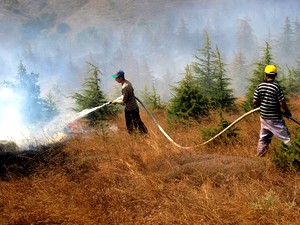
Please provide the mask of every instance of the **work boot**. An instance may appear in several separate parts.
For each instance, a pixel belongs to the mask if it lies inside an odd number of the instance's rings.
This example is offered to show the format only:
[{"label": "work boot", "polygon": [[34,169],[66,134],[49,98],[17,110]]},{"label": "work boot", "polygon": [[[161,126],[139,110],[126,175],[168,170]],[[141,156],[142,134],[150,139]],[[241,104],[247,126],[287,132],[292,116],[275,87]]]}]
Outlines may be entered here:
[{"label": "work boot", "polygon": [[266,155],[268,148],[267,146],[262,149],[263,150],[257,151],[259,152],[255,155],[258,157],[264,157]]}]

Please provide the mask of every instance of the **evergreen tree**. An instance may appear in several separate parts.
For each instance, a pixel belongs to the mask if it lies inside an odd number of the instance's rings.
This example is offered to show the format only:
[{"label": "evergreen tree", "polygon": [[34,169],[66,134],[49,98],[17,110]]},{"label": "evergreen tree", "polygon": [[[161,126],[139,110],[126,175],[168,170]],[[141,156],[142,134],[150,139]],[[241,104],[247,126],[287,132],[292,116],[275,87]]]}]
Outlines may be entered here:
[{"label": "evergreen tree", "polygon": [[233,90],[229,87],[230,83],[230,79],[228,78],[226,74],[225,65],[223,62],[218,46],[216,46],[216,56],[214,76],[215,76],[215,84],[213,90],[214,94],[212,97],[212,104],[216,107],[222,109],[232,109],[234,106],[234,101],[235,99],[233,94]]},{"label": "evergreen tree", "polygon": [[[282,64],[284,64],[288,63],[292,60],[293,60],[294,55],[293,52],[294,52],[293,45],[293,32],[290,21],[288,17],[286,17],[284,26],[280,35],[279,36],[278,44],[277,45],[277,49],[278,53],[277,54]],[[299,43],[296,44],[299,45]]]},{"label": "evergreen tree", "polygon": [[[79,112],[85,109],[92,108],[102,105],[106,102],[104,93],[101,91],[100,86],[101,81],[98,74],[102,74],[99,68],[94,65],[89,63],[92,68],[88,71],[89,75],[85,80],[83,85],[83,89],[79,92],[75,92],[72,97],[75,101],[76,105],[74,108],[75,111]],[[87,115],[86,117],[90,125],[95,125],[107,119],[111,116],[115,114],[112,107],[104,107]]]},{"label": "evergreen tree", "polygon": [[293,51],[297,53],[299,53],[300,49],[299,42],[300,44],[300,18],[297,18],[294,23],[294,27],[295,27],[294,31],[293,46]]},{"label": "evergreen tree", "polygon": [[208,106],[209,106],[207,98],[203,96],[200,86],[196,83],[192,74],[191,66],[188,65],[185,69],[185,75],[183,80],[179,81],[177,87],[173,87],[173,91],[174,95],[172,99],[170,100],[170,104],[168,109],[167,114],[168,119],[179,121],[185,121],[189,119],[198,119],[202,116],[208,114]]},{"label": "evergreen tree", "polygon": [[39,79],[39,74],[31,73],[27,73],[26,67],[21,61],[18,68],[18,74],[15,79],[15,82],[3,81],[7,88],[11,88],[16,95],[20,98],[20,110],[22,113],[23,118],[23,122],[29,125],[34,125],[45,122],[50,121],[58,112],[57,106],[49,94],[47,99],[41,98],[41,92],[39,84],[38,85]]},{"label": "evergreen tree", "polygon": [[170,87],[175,83],[174,78],[174,77],[170,71],[169,72],[169,68],[165,73],[160,79],[157,83],[159,90],[160,95],[163,101],[167,101],[171,98],[171,94]]},{"label": "evergreen tree", "polygon": [[249,110],[253,109],[254,105],[253,104],[253,96],[256,88],[260,83],[264,81],[265,78],[264,73],[265,66],[269,64],[273,64],[273,57],[271,52],[271,48],[267,42],[266,41],[266,46],[263,50],[263,54],[261,58],[255,63],[255,67],[252,72],[252,74],[249,80],[249,84],[247,88],[245,98],[246,98],[243,104],[243,107],[245,111],[249,111]]},{"label": "evergreen tree", "polygon": [[145,104],[151,109],[153,110],[162,108],[162,106],[160,96],[157,92],[155,87],[153,83],[152,88],[152,92],[149,91],[147,86],[145,86],[145,88],[142,94],[142,98],[144,103]]},{"label": "evergreen tree", "polygon": [[141,71],[138,76],[135,76],[135,83],[142,84],[146,85],[151,86],[153,82],[154,82],[156,78],[153,74],[149,65],[144,57],[141,60],[140,58],[140,63],[139,70]]},{"label": "evergreen tree", "polygon": [[161,39],[163,42],[162,46],[162,50],[166,53],[169,53],[169,49],[171,49],[174,43],[174,40],[173,40],[175,32],[176,16],[172,15],[169,13],[167,13],[163,18],[161,24]]},{"label": "evergreen tree", "polygon": [[230,77],[232,80],[231,84],[235,92],[235,95],[240,97],[245,95],[245,90],[248,84],[248,75],[249,67],[250,66],[246,65],[246,61],[244,55],[240,49],[234,56],[232,61],[229,66],[229,71]]},{"label": "evergreen tree", "polygon": [[180,23],[177,31],[175,36],[176,38],[175,44],[177,49],[180,50],[180,53],[189,53],[190,49],[191,38],[185,21],[184,18],[181,18],[181,22]]},{"label": "evergreen tree", "polygon": [[244,52],[247,59],[250,60],[255,59],[257,56],[257,49],[256,38],[254,34],[253,35],[253,30],[251,26],[247,20],[240,20],[239,23],[238,30],[236,35],[237,37],[238,49],[240,49]]},{"label": "evergreen tree", "polygon": [[196,80],[199,84],[204,96],[209,99],[209,101],[212,107],[216,108],[232,108],[234,101],[233,90],[229,88],[230,83],[230,79],[226,75],[225,65],[222,60],[220,52],[217,46],[214,52],[211,46],[211,42],[209,36],[207,32],[205,32],[205,38],[204,45],[203,49],[199,50],[202,56],[195,56],[196,60],[193,64],[193,69],[195,73]]},{"label": "evergreen tree", "polygon": [[210,38],[208,32],[204,32],[204,46],[202,49],[198,49],[198,52],[202,55],[200,56],[195,55],[194,57],[196,60],[193,64],[193,71],[195,72],[196,82],[198,82],[202,91],[203,91],[203,95],[207,97],[209,100],[214,95],[213,90],[214,85],[215,87],[215,83],[213,74],[215,67],[213,60],[216,58],[215,53],[212,49],[211,44]]},{"label": "evergreen tree", "polygon": [[284,84],[285,90],[285,94],[299,93],[300,89],[300,79],[299,72],[297,72],[295,68],[293,68],[287,67],[287,72],[288,70],[287,76],[282,81],[283,86]]}]

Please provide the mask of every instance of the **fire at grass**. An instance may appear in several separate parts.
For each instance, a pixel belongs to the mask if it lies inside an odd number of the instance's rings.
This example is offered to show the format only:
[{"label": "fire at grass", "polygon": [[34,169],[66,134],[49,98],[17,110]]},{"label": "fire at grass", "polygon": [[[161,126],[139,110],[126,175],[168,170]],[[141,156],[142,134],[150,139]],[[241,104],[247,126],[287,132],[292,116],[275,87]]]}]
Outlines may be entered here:
[{"label": "fire at grass", "polygon": [[87,128],[87,124],[82,118],[92,111],[94,111],[97,107],[94,109],[87,109],[73,115],[66,115],[58,117],[42,128],[40,133],[38,136],[28,137],[24,140],[18,140],[14,141],[8,140],[0,140],[0,179],[5,180],[14,179],[20,177],[28,176],[33,173],[36,172],[39,167],[50,167],[64,164],[67,158],[63,150],[64,141],[77,134],[83,134]]},{"label": "fire at grass", "polygon": [[0,140],[0,180],[7,180],[16,179],[28,176],[38,171],[39,168],[49,168],[49,169],[64,165],[68,158],[66,153],[63,151],[64,145],[64,141],[70,137],[82,131],[83,128],[82,121],[76,121],[69,124],[63,129],[63,132],[59,132],[52,140],[47,143],[22,146],[18,146],[14,141]]}]

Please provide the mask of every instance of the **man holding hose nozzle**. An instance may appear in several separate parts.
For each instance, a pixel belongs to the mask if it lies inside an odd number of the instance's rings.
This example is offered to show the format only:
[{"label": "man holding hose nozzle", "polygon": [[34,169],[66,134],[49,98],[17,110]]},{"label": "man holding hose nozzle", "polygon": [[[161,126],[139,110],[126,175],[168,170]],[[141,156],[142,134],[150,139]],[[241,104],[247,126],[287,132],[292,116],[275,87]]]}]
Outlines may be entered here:
[{"label": "man holding hose nozzle", "polygon": [[[286,144],[290,144],[290,134],[282,116],[290,117],[291,115],[290,111],[288,107],[284,98],[283,92],[279,84],[275,82],[275,80],[277,73],[277,68],[273,65],[267,65],[265,68],[265,81],[258,85],[255,91],[254,96],[253,103],[258,107],[260,107],[260,115],[261,125],[260,136],[257,149],[257,156],[263,157],[266,153],[269,145],[271,141],[273,135],[278,138],[282,140]],[[281,107],[285,111],[281,113]]]},{"label": "man holding hose nozzle", "polygon": [[112,101],[112,104],[124,104],[125,106],[125,116],[126,126],[129,134],[131,134],[135,132],[138,132],[142,134],[147,134],[148,132],[147,128],[146,127],[140,117],[139,110],[139,108],[134,94],[134,90],[132,85],[129,81],[125,79],[125,73],[121,70],[116,72],[111,76],[116,79],[114,80],[117,82],[121,84],[122,86],[122,96]]}]

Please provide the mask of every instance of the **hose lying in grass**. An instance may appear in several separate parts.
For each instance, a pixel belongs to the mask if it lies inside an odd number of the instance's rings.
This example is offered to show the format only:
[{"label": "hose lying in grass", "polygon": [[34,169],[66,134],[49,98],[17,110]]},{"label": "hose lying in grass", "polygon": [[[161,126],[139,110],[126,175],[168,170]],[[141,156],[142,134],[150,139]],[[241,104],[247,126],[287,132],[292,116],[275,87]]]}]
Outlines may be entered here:
[{"label": "hose lying in grass", "polygon": [[175,145],[180,148],[186,149],[190,149],[193,148],[207,144],[215,139],[232,127],[234,125],[247,116],[259,110],[260,109],[259,107],[252,110],[246,113],[237,119],[233,122],[227,127],[216,135],[210,139],[206,141],[205,142],[193,147],[185,147],[178,144],[167,134],[159,124],[157,121],[144,104],[136,97],[137,101],[141,104],[151,118],[158,127],[159,129],[164,135],[167,139]]}]

